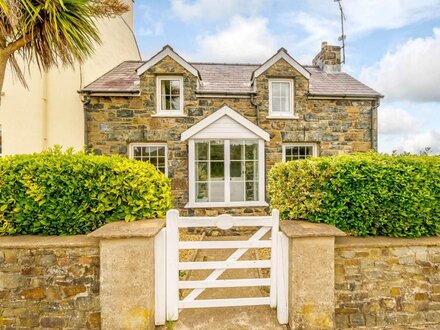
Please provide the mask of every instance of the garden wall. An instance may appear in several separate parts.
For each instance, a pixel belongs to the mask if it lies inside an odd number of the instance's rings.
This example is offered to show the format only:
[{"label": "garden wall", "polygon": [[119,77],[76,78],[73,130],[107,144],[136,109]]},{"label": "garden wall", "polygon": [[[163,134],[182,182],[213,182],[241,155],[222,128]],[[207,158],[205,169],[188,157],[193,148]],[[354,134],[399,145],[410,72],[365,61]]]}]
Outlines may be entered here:
[{"label": "garden wall", "polygon": [[64,328],[77,329],[81,328],[96,329],[100,328],[99,275],[100,262],[99,257],[99,241],[85,236],[53,237],[21,236],[17,237],[0,237],[0,329],[33,328]]},{"label": "garden wall", "polygon": [[335,298],[336,326],[341,329],[354,328],[362,326],[371,329],[375,327],[382,329],[386,326],[393,326],[424,325],[434,329],[440,328],[440,238],[405,239],[337,237],[335,248]]}]

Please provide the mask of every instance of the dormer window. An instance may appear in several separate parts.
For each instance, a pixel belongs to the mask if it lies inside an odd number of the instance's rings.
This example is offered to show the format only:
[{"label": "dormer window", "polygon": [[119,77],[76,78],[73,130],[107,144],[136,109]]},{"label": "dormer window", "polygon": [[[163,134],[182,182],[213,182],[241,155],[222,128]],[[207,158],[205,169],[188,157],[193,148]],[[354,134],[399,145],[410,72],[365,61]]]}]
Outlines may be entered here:
[{"label": "dormer window", "polygon": [[158,76],[157,79],[157,106],[158,104],[157,114],[161,116],[170,116],[183,115],[183,78],[180,76]]},{"label": "dormer window", "polygon": [[294,85],[292,79],[269,79],[269,117],[278,118],[283,117],[290,118],[294,117]]}]

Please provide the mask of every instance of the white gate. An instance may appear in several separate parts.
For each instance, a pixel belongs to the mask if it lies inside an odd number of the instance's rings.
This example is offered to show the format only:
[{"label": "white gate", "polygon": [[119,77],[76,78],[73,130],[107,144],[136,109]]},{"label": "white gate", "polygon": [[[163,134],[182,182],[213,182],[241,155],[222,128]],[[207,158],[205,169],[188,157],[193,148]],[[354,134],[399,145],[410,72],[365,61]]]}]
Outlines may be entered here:
[{"label": "white gate", "polygon": [[[165,320],[174,321],[178,319],[179,309],[194,308],[269,305],[273,308],[278,307],[277,313],[279,322],[283,324],[287,324],[287,240],[283,234],[279,232],[279,211],[274,209],[271,216],[241,216],[237,217],[225,214],[215,217],[180,217],[178,210],[171,210],[167,212],[166,227],[157,237],[155,246],[156,254],[156,325],[165,324]],[[262,227],[247,240],[231,241],[179,241],[179,228],[202,227],[216,227],[223,230],[229,229],[235,226],[244,227]],[[250,287],[251,286],[270,286],[270,297],[237,298],[229,299],[209,299],[195,300],[206,288]],[[184,249],[237,249],[224,261],[179,262],[179,251]],[[218,279],[227,269],[245,269],[247,268],[270,268],[270,278],[257,278],[220,280]],[[271,248],[271,260],[239,260],[250,248]],[[197,281],[180,281],[179,272],[188,270],[213,270],[205,280]],[[179,289],[193,289],[183,300],[179,300]],[[271,230],[271,240],[265,240],[261,239]]]}]

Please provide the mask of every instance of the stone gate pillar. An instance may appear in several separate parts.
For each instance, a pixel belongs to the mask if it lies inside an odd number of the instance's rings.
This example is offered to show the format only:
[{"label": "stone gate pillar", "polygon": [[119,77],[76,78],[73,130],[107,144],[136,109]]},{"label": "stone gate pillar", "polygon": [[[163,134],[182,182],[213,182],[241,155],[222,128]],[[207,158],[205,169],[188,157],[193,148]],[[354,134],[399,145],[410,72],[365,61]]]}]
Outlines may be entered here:
[{"label": "stone gate pillar", "polygon": [[100,239],[100,288],[101,322],[102,329],[155,329],[155,274],[154,251],[154,238],[165,225],[164,220],[143,220],[128,223],[121,221],[114,222],[106,225],[93,232],[89,236]]},{"label": "stone gate pillar", "polygon": [[334,295],[335,286],[334,249],[335,236],[346,236],[343,232],[332,226],[302,221],[280,221],[280,229],[289,238],[289,246],[288,305],[289,323],[292,329],[334,329],[335,310]]}]

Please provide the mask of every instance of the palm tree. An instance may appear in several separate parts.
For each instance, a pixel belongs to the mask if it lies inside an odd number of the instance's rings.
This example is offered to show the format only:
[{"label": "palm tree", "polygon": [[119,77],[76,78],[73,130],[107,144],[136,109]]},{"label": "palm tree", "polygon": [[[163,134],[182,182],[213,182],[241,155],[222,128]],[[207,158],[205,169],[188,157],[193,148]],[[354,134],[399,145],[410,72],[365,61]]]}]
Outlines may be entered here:
[{"label": "palm tree", "polygon": [[81,62],[90,56],[94,51],[95,44],[100,43],[100,39],[95,19],[120,15],[127,11],[128,7],[119,0],[0,0],[0,96],[2,90],[8,62],[13,73],[23,85],[27,87],[22,68],[18,65],[17,57],[23,58],[26,67],[32,62],[36,62],[40,70],[47,70],[53,66],[69,65],[73,66],[76,61]]}]

